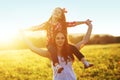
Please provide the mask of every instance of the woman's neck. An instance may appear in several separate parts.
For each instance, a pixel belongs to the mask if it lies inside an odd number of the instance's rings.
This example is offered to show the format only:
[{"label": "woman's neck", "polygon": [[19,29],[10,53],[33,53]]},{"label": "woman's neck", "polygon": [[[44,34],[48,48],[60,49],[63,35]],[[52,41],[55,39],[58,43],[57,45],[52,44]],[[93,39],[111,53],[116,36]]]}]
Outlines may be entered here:
[{"label": "woman's neck", "polygon": [[57,53],[60,57],[61,55],[61,53],[62,47],[57,47]]}]

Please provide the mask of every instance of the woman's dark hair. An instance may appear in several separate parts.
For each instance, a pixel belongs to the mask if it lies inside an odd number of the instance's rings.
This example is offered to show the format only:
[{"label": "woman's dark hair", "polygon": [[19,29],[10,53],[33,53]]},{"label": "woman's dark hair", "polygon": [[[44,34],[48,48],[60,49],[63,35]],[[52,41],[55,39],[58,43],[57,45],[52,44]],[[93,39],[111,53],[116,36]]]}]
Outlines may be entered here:
[{"label": "woman's dark hair", "polygon": [[[67,61],[69,58],[70,57],[73,61],[74,59],[74,58],[71,51],[70,52],[70,48],[68,44],[67,35],[67,28],[66,21],[65,14],[62,10],[61,8],[58,9],[61,9],[62,13],[60,18],[56,20],[60,23],[61,27],[62,25],[62,30],[60,31],[56,30],[53,35],[54,35],[53,39],[54,38],[53,44],[55,45],[55,38],[58,32],[59,33],[60,32],[64,34],[65,38],[65,42],[62,49],[62,53],[61,51],[63,57],[67,64]],[[48,23],[50,23],[52,19],[52,16],[51,16],[48,21]],[[68,56],[69,56],[69,57],[68,57]]]},{"label": "woman's dark hair", "polygon": [[65,40],[64,44],[62,48],[61,55],[62,53],[62,56],[66,62],[67,64],[67,60],[70,59],[73,61],[74,61],[74,57],[71,50],[70,45],[68,43],[67,35],[60,31],[54,34],[54,43],[56,48],[55,40],[55,36],[59,33],[63,33],[64,37],[65,35]]}]

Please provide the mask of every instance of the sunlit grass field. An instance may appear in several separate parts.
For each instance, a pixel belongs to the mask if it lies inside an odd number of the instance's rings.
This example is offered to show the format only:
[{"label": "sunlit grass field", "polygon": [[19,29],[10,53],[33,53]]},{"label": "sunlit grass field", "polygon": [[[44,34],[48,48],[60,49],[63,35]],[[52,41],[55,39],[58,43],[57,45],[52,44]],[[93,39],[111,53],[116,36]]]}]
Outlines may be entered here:
[{"label": "sunlit grass field", "polygon": [[[52,75],[51,63],[49,59],[45,58],[42,57],[32,52],[28,49],[24,50],[1,50],[0,53],[0,80],[52,80],[53,74]],[[90,62],[94,64],[94,67],[88,68],[89,69],[84,69],[84,66],[77,58],[73,65],[73,67],[75,71],[76,77],[77,75],[77,80],[120,80],[120,44],[108,44],[106,45],[88,45],[84,47],[81,51],[85,56],[86,59]]]}]

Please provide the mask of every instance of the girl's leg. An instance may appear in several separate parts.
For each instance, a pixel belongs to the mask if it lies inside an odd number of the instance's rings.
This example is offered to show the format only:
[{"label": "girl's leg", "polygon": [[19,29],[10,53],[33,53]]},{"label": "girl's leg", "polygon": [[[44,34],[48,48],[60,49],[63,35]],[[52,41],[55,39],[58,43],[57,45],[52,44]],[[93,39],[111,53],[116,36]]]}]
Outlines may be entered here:
[{"label": "girl's leg", "polygon": [[83,54],[74,46],[70,44],[69,43],[70,48],[75,56],[80,60],[78,61],[81,61],[84,65],[85,68],[89,68],[89,67],[93,66],[93,64],[89,64],[89,62],[85,59]]},{"label": "girl's leg", "polygon": [[83,59],[84,57],[84,55],[73,45],[69,44],[71,51],[81,62],[82,57]]}]

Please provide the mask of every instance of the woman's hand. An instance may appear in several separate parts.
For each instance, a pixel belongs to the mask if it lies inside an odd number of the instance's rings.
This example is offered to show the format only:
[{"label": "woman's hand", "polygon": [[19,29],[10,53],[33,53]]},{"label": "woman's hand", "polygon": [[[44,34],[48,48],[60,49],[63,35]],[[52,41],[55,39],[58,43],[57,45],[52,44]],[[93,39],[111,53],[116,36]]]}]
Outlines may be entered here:
[{"label": "woman's hand", "polygon": [[19,32],[22,33],[23,31],[23,29],[20,29]]},{"label": "woman's hand", "polygon": [[85,24],[91,27],[92,26],[91,22],[93,22],[91,20],[87,19],[85,23],[87,23]]}]

